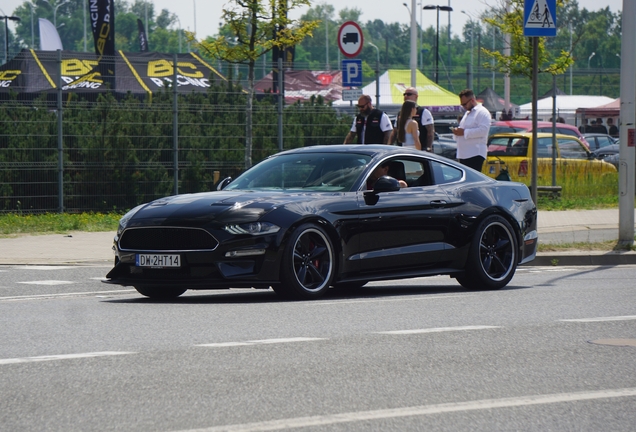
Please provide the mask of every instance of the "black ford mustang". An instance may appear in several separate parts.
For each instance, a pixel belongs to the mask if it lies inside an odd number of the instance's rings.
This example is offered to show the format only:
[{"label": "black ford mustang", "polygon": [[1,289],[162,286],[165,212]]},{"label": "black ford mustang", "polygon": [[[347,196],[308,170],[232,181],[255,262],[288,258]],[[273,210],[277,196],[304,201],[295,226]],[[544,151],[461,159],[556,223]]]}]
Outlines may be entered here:
[{"label": "black ford mustang", "polygon": [[[234,180],[226,179],[219,184],[218,191],[167,197],[134,208],[122,218],[114,241],[115,267],[106,275],[107,283],[134,286],[140,294],[154,298],[177,297],[189,289],[254,288],[273,288],[278,294],[308,299],[321,297],[328,288],[359,287],[370,281],[448,274],[470,290],[498,289],[507,285],[514,275],[517,265],[534,259],[537,247],[537,212],[527,187],[520,183],[496,181],[458,163],[433,154],[399,147],[376,145],[331,145],[300,148],[279,153],[254,166]],[[376,167],[389,167],[368,191],[369,177],[377,177]],[[410,187],[400,187],[399,179]]]}]

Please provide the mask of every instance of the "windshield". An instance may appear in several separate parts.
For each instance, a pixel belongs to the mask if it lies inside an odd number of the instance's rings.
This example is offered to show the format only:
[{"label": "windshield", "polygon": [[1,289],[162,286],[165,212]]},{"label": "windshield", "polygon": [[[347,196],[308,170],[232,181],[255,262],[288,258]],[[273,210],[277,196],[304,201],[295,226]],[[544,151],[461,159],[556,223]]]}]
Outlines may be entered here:
[{"label": "windshield", "polygon": [[329,191],[350,191],[371,159],[368,155],[344,153],[321,152],[323,153],[297,153],[278,156],[267,159],[248,170],[229,184],[224,190],[296,190]]}]

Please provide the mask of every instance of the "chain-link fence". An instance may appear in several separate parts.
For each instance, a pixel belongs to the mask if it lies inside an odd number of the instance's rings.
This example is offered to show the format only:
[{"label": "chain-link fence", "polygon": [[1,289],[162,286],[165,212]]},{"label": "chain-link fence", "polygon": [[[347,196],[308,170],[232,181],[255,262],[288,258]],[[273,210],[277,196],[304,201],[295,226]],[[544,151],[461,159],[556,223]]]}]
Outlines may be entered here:
[{"label": "chain-link fence", "polygon": [[[227,176],[235,176],[244,170],[246,134],[246,93],[243,88],[221,79],[204,81],[207,86],[189,92],[180,85],[177,94],[169,79],[174,71],[169,67],[160,81],[165,89],[141,94],[104,91],[83,93],[61,90],[69,81],[62,72],[61,86],[46,91],[4,94],[0,107],[0,212],[123,211],[143,202],[175,193],[192,193],[211,190],[219,180]],[[287,106],[279,110],[276,96],[268,96],[254,101],[251,160],[255,163],[278,151],[308,145],[341,143],[351,124],[351,115],[342,115],[319,100]],[[175,60],[183,73],[193,75],[197,72],[180,59]],[[175,78],[180,84],[197,78],[180,74]],[[48,73],[48,78],[55,82],[54,74]],[[40,74],[44,68],[36,68],[35,73]]]},{"label": "chain-link fence", "polygon": [[[247,97],[243,80],[240,85],[233,83],[231,68],[226,69],[229,81],[197,54],[121,53],[105,62],[116,72],[109,78],[107,70],[98,69],[94,54],[70,52],[48,52],[23,50],[0,69],[0,212],[123,211],[143,202],[174,193],[190,193],[211,190],[220,179],[240,173],[245,167]],[[310,145],[342,143],[351,123],[354,106],[334,109],[318,98],[307,103],[281,106],[275,95],[258,98],[254,103],[251,160],[255,163],[280,150]],[[463,88],[467,79],[463,71],[458,70],[447,79],[452,88]],[[522,93],[529,92],[529,80],[516,76],[513,88]],[[618,83],[618,74],[610,74],[600,80],[607,86]],[[497,86],[503,87],[502,77],[497,76]]]}]

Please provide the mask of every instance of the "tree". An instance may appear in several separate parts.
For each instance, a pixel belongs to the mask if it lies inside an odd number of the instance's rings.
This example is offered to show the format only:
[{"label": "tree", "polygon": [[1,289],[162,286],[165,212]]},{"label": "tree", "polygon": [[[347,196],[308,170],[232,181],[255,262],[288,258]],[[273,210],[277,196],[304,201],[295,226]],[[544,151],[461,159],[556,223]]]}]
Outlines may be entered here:
[{"label": "tree", "polygon": [[[288,12],[300,6],[309,6],[309,0],[231,0],[223,10],[222,18],[230,28],[233,35],[232,39],[221,36],[211,40],[196,42],[196,46],[213,57],[235,64],[246,64],[248,68],[248,91],[246,117],[245,168],[252,167],[252,124],[255,74],[255,66],[256,60],[276,48],[284,52],[286,47],[292,47],[298,44],[307,36],[312,36],[312,32],[318,25],[318,21],[289,20]],[[194,41],[194,36],[190,32],[189,39]]]},{"label": "tree", "polygon": [[[494,66],[486,64],[484,66],[505,74],[532,76],[532,61],[533,57],[531,40],[523,35],[523,28],[524,0],[500,0],[500,8],[493,8],[493,16],[483,19],[489,24],[499,30],[501,34],[509,34],[511,54],[507,56],[500,52],[482,48],[482,52],[496,60]],[[563,73],[573,62],[571,53],[562,49],[557,56],[546,49],[546,37],[540,37],[538,45],[539,73],[548,73],[555,75]],[[562,8],[567,0],[557,0],[557,8]],[[504,3],[509,3],[508,11]]]}]

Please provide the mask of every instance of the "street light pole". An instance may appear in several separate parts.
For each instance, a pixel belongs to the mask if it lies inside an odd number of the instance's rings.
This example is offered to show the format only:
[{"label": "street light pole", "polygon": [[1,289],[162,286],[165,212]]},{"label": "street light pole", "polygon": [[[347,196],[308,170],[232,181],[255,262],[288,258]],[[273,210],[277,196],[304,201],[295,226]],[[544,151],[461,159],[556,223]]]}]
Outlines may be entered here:
[{"label": "street light pole", "polygon": [[178,34],[179,46],[179,53],[181,53],[182,49],[182,39],[181,35],[182,31],[181,23],[179,17],[176,15],[175,15],[177,20],[179,24]]},{"label": "street light pole", "polygon": [[416,87],[416,78],[417,60],[416,43],[417,39],[416,26],[416,16],[415,12],[416,4],[416,0],[412,0],[411,5],[411,13],[410,50],[410,58],[411,80],[411,87]]},{"label": "street light pole", "polygon": [[86,3],[88,3],[84,1],[83,4],[83,38],[84,52],[88,51],[87,50],[87,44],[86,25]]},{"label": "street light pole", "polygon": [[368,42],[368,45],[372,46],[376,51],[376,68],[375,72],[376,82],[376,101],[375,108],[379,108],[380,105],[379,100],[380,95],[379,86],[379,70],[380,64],[379,49],[374,43]]},{"label": "street light pole", "polygon": [[588,58],[588,69],[590,69],[590,60],[594,57],[596,53],[594,52],[592,52],[590,56]]},{"label": "street light pole", "polygon": [[447,36],[448,34],[447,40],[448,56],[448,60],[447,67],[449,71],[449,74],[452,68],[451,63],[452,60],[451,57],[451,15],[450,11],[452,11],[451,4],[451,0],[448,0],[448,8],[450,9],[448,12],[448,21]]},{"label": "street light pole", "polygon": [[415,14],[416,0],[412,0],[412,5],[410,9],[406,2],[402,4],[407,8],[410,18],[410,59],[411,81],[411,87],[416,87],[416,78],[417,60],[416,43],[417,39],[416,28],[416,16]]},{"label": "street light pole", "polygon": [[0,17],[0,19],[4,19],[5,21],[5,59],[4,63],[6,64],[8,61],[8,52],[9,46],[8,35],[9,37],[8,30],[8,20],[16,21],[20,22],[20,18],[15,16],[5,16],[7,15]]},{"label": "street light pole", "polygon": [[418,42],[418,68],[421,70],[423,66],[422,42],[423,28],[422,12],[423,12],[422,6],[422,2],[418,2],[417,5],[420,11],[420,18],[418,28],[419,39]]},{"label": "street light pole", "polygon": [[56,21],[57,9],[65,4],[70,2],[70,0],[65,0],[61,2],[60,2],[55,6],[52,5],[50,1],[51,0],[42,0],[47,4],[53,9],[54,13],[54,21],[53,23],[55,28],[57,29]]},{"label": "street light pole", "polygon": [[31,11],[31,40],[32,38],[31,44],[31,48],[34,49],[34,10],[37,6],[31,1],[27,3],[30,7]]},{"label": "street light pole", "polygon": [[437,85],[439,78],[439,10],[451,12],[453,9],[449,6],[427,5],[422,8],[425,10],[437,10],[437,25],[436,36],[435,59],[435,82]]}]

